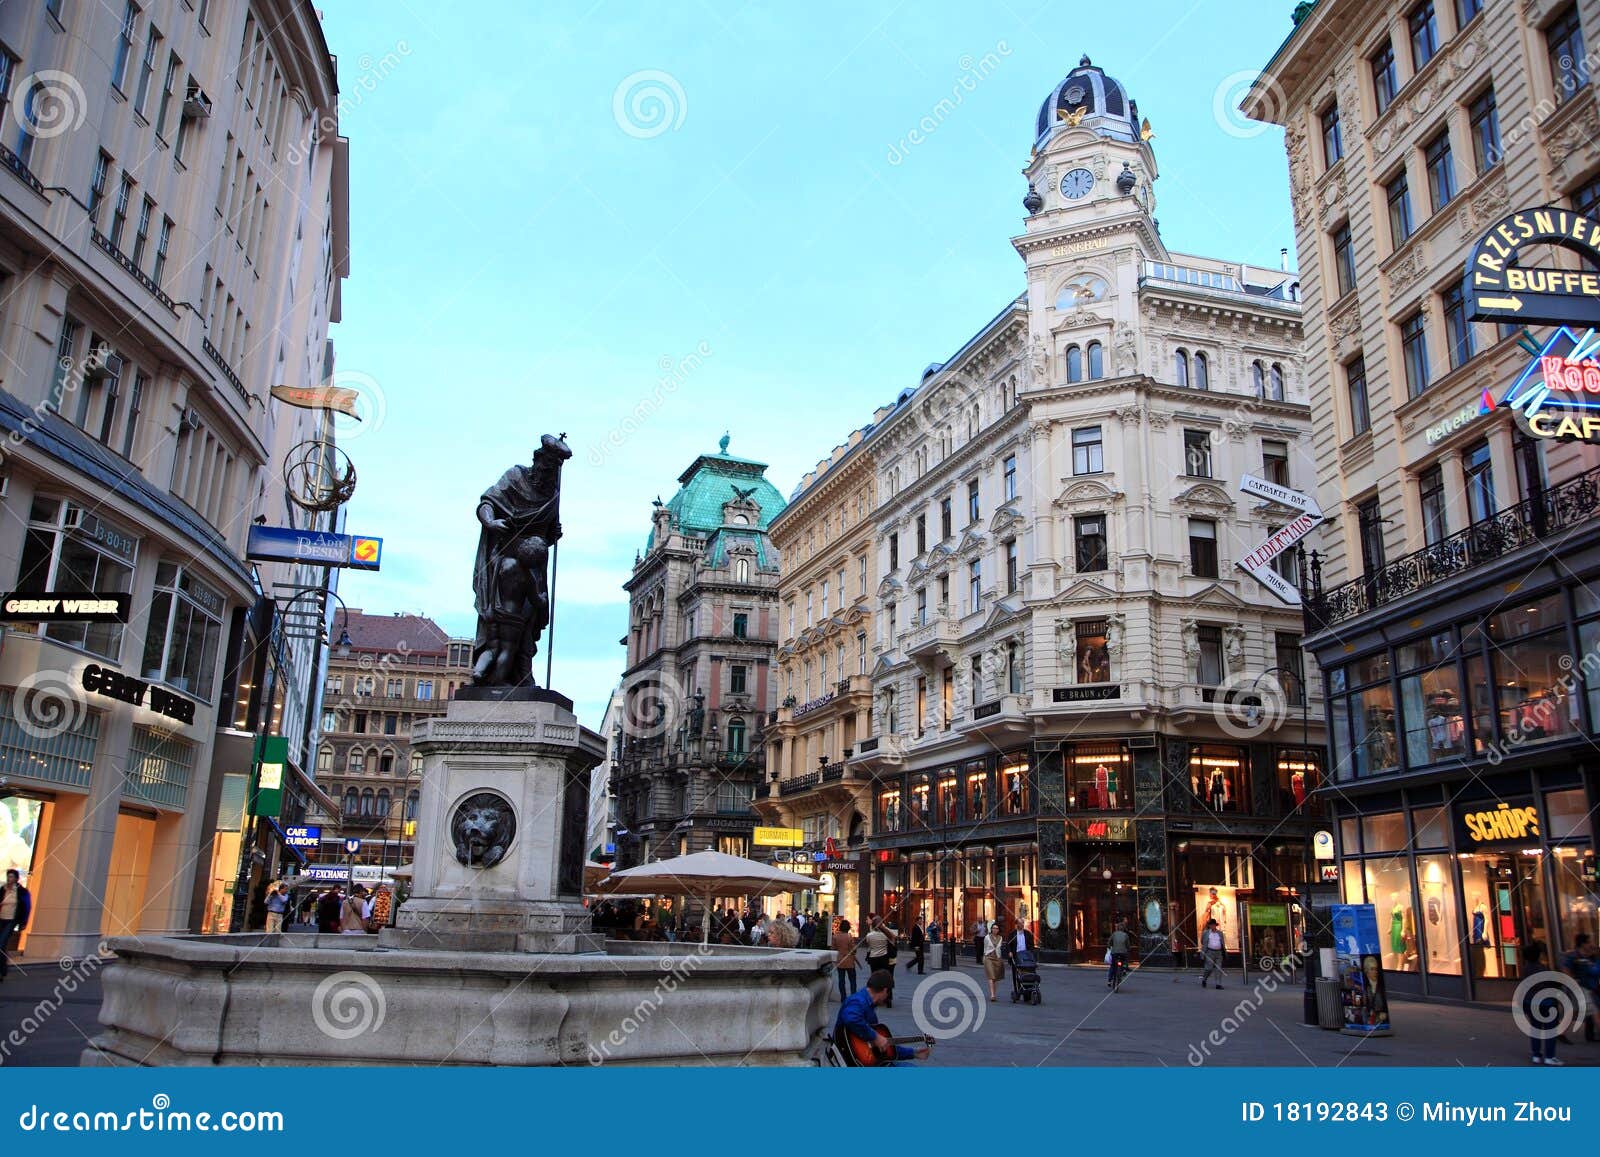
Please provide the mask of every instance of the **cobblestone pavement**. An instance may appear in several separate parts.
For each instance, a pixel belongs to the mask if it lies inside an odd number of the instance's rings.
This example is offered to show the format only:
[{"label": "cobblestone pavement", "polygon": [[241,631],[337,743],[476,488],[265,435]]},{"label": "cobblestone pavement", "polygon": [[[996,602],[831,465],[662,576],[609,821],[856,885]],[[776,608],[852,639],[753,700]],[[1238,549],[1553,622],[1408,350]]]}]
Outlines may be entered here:
[{"label": "cobblestone pavement", "polygon": [[[927,1064],[938,1066],[1193,1066],[1529,1066],[1527,1045],[1507,1010],[1391,999],[1393,1036],[1361,1040],[1303,1024],[1303,985],[1298,980],[1268,988],[1257,974],[1243,984],[1236,973],[1227,977],[1224,989],[1200,988],[1197,972],[1135,971],[1115,996],[1109,991],[1103,969],[1045,965],[1041,970],[1043,1005],[1012,1004],[1009,978],[997,986],[998,1003],[988,1003],[983,976],[968,962],[953,973],[929,972],[922,978],[900,969],[893,1008],[880,1009],[880,1019],[899,1035],[918,1033],[917,1021],[965,1028],[937,1044]],[[1559,1045],[1557,1055],[1570,1066],[1600,1066],[1600,1044],[1584,1043],[1577,1031],[1576,1043]],[[971,1004],[972,984],[982,989],[982,1002]],[[982,1019],[972,1028],[974,1009]],[[830,1009],[837,1010],[836,989]]]}]

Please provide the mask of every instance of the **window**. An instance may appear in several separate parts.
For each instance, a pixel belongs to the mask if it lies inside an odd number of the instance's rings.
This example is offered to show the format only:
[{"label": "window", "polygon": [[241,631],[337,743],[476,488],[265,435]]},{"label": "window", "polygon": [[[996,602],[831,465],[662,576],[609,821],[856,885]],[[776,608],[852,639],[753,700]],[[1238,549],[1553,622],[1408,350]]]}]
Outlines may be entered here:
[{"label": "window", "polygon": [[969,685],[970,705],[975,706],[981,701],[983,692],[983,662],[980,656],[975,655],[970,658],[969,669]]},{"label": "window", "polygon": [[1467,315],[1462,285],[1458,283],[1450,287],[1441,295],[1446,335],[1451,367],[1458,368],[1474,356],[1474,334],[1473,327]]},{"label": "window", "polygon": [[1346,379],[1351,418],[1352,435],[1367,433],[1371,426],[1364,366],[1364,360],[1360,355],[1345,365]]},{"label": "window", "polygon": [[1489,446],[1486,440],[1466,449],[1463,453],[1462,461],[1469,519],[1473,523],[1483,522],[1493,517],[1497,509],[1494,489],[1493,470]]},{"label": "window", "polygon": [[121,452],[125,458],[132,458],[134,454],[139,419],[144,399],[148,395],[151,384],[151,375],[143,371],[136,371],[132,390],[129,397],[128,411],[123,436]]},{"label": "window", "polygon": [[1078,345],[1070,345],[1065,352],[1067,382],[1077,382],[1083,379],[1083,368],[1082,353]]},{"label": "window", "polygon": [[1097,474],[1103,472],[1103,451],[1101,427],[1095,426],[1085,428],[1073,429],[1071,438],[1073,449],[1073,471],[1074,475]]},{"label": "window", "polygon": [[168,59],[166,72],[164,77],[162,94],[154,124],[157,135],[163,138],[167,135],[167,120],[173,104],[174,92],[182,64],[176,52],[170,52]]},{"label": "window", "polygon": [[898,534],[892,532],[888,537],[888,566],[891,571],[898,569],[899,563],[899,549]]},{"label": "window", "polygon": [[1406,760],[1409,766],[1424,766],[1452,756],[1466,756],[1466,731],[1461,684],[1456,663],[1456,649],[1451,631],[1446,630],[1397,647],[1396,658],[1400,673],[1400,702]]},{"label": "window", "polygon": [[371,788],[361,791],[359,803],[359,814],[363,817],[372,817],[375,813],[375,800],[374,793]]},{"label": "window", "polygon": [[1438,50],[1438,29],[1436,13],[1432,0],[1426,0],[1408,13],[1407,19],[1414,71],[1419,71],[1431,60]]},{"label": "window", "polygon": [[927,677],[918,677],[916,681],[916,715],[914,723],[914,728],[916,736],[920,737],[924,734],[928,720]]},{"label": "window", "polygon": [[1074,625],[1075,655],[1075,679],[1078,684],[1088,684],[1110,682],[1111,674],[1107,641],[1108,631],[1108,621],[1104,619],[1078,620]]},{"label": "window", "polygon": [[386,680],[385,691],[386,696],[393,698],[400,698],[404,696],[404,678],[390,678]]},{"label": "window", "polygon": [[[138,542],[125,532],[75,504],[58,499],[36,496],[32,503],[17,581],[19,590],[46,590],[65,594],[130,593]],[[48,623],[43,630],[46,637],[115,661],[119,654],[123,625],[115,623]]]},{"label": "window", "polygon": [[135,182],[128,174],[124,172],[113,211],[108,236],[111,247],[120,249],[121,240],[128,213]]},{"label": "window", "polygon": [[927,604],[927,591],[925,587],[919,587],[915,592],[915,625],[923,625],[928,621]]},{"label": "window", "polygon": [[1382,533],[1383,522],[1377,498],[1371,498],[1357,505],[1358,527],[1364,574],[1375,576],[1385,566],[1384,547]]},{"label": "window", "polygon": [[727,728],[727,740],[726,749],[729,754],[740,755],[746,753],[746,725],[742,718],[735,717],[729,721]]},{"label": "window", "polygon": [[857,557],[858,573],[858,595],[864,599],[868,594],[868,567],[866,554]]},{"label": "window", "polygon": [[1207,354],[1197,351],[1193,357],[1193,387],[1200,390],[1209,390],[1209,368]]},{"label": "window", "polygon": [[733,634],[735,638],[743,639],[748,637],[748,614],[743,612],[736,612],[733,616]]},{"label": "window", "polygon": [[[350,787],[345,792],[342,803],[343,814],[348,817],[353,817],[358,814],[360,805],[360,794],[356,788]],[[352,752],[349,758],[351,774],[358,774],[359,770],[356,765],[364,760],[362,753]]]},{"label": "window", "polygon": [[1004,501],[1008,502],[1017,498],[1017,467],[1015,455],[1007,455],[1003,461],[1003,487]]},{"label": "window", "polygon": [[1190,518],[1188,522],[1191,573],[1198,577],[1218,578],[1218,562],[1216,524],[1213,520]]},{"label": "window", "polygon": [[114,160],[102,149],[98,154],[92,176],[88,199],[88,211],[91,224],[98,228],[99,215],[100,209],[104,202],[111,166]]},{"label": "window", "polygon": [[1224,675],[1222,631],[1220,627],[1213,625],[1201,625],[1196,627],[1196,640],[1199,648],[1196,659],[1196,682],[1205,686],[1216,686],[1222,683]]},{"label": "window", "polygon": [[1192,477],[1208,478],[1212,477],[1212,460],[1210,434],[1203,430],[1184,429],[1183,434],[1185,474]]},{"label": "window", "polygon": [[927,551],[927,521],[925,513],[919,513],[915,519],[916,551],[919,557]]},{"label": "window", "polygon": [[828,580],[823,580],[820,585],[821,599],[821,605],[820,607],[822,619],[827,619],[830,612],[829,585]]},{"label": "window", "polygon": [[1339,298],[1355,290],[1356,274],[1352,235],[1347,221],[1335,229],[1332,235],[1335,277]]},{"label": "window", "polygon": [[953,536],[952,498],[946,497],[941,500],[940,507],[941,538],[946,541]]},{"label": "window", "polygon": [[1104,377],[1104,357],[1102,344],[1097,341],[1090,341],[1087,346],[1088,376],[1090,380],[1098,380]]},{"label": "window", "polygon": [[982,593],[981,570],[981,560],[973,560],[969,565],[969,613],[975,613],[980,609]]},{"label": "window", "polygon": [[1420,396],[1429,386],[1429,368],[1424,316],[1420,310],[1401,323],[1401,333],[1404,367],[1409,396],[1413,398]]},{"label": "window", "polygon": [[1275,632],[1275,665],[1278,669],[1276,674],[1278,682],[1284,693],[1286,701],[1291,705],[1304,706],[1306,702],[1306,690],[1301,636],[1291,633]]},{"label": "window", "polygon": [[1436,545],[1448,536],[1446,505],[1442,469],[1436,464],[1422,472],[1418,479],[1419,497],[1425,544],[1429,546]]},{"label": "window", "polygon": [[735,664],[730,666],[730,683],[729,688],[731,694],[745,694],[747,690],[747,675],[748,669],[745,665]]},{"label": "window", "polygon": [[431,679],[418,679],[416,683],[416,699],[420,701],[431,701],[434,697],[434,681]]},{"label": "window", "polygon": [[143,200],[130,259],[136,268],[142,267],[142,258],[147,245],[150,225],[155,206],[151,198],[146,195]]},{"label": "window", "polygon": [[1252,388],[1255,396],[1259,398],[1265,398],[1265,365],[1259,360],[1254,360],[1251,365]]},{"label": "window", "polygon": [[1377,115],[1381,116],[1391,104],[1398,89],[1398,81],[1395,58],[1391,42],[1386,41],[1380,50],[1373,55],[1369,60],[1373,81],[1375,106]]},{"label": "window", "polygon": [[1003,794],[1003,806],[1006,814],[1015,815],[1025,814],[1028,807],[1028,779],[1029,763],[1026,755],[1010,755],[1001,758],[999,766],[999,787]]},{"label": "window", "polygon": [[967,764],[966,788],[967,816],[968,820],[978,820],[987,817],[987,768],[982,760],[975,760]]},{"label": "window", "polygon": [[1094,514],[1074,517],[1076,568],[1077,572],[1090,572],[1105,571],[1108,566],[1106,523],[1104,514]]},{"label": "window", "polygon": [[1342,158],[1343,152],[1337,102],[1327,106],[1320,115],[1322,142],[1326,167],[1331,167]]},{"label": "window", "polygon": [[1409,197],[1408,178],[1403,169],[1399,174],[1388,182],[1385,186],[1392,245],[1398,249],[1411,235],[1414,225]]},{"label": "window", "polygon": [[1263,463],[1263,476],[1265,480],[1281,486],[1290,487],[1289,464],[1289,453],[1287,443],[1278,441],[1262,441]]},{"label": "window", "polygon": [[1131,807],[1133,803],[1133,779],[1131,754],[1124,743],[1117,742],[1074,743],[1064,749],[1067,779],[1068,807],[1077,810],[1112,810]]},{"label": "window", "polygon": [[1285,399],[1285,392],[1284,373],[1282,367],[1279,363],[1273,363],[1270,368],[1268,379],[1268,390],[1264,400],[1282,401]]},{"label": "window", "polygon": [[899,831],[901,826],[901,798],[899,790],[891,790],[878,793],[878,831],[891,832]]},{"label": "window", "polygon": [[[320,773],[332,773],[334,753],[331,747],[323,747],[319,749],[316,764],[316,770]],[[329,723],[328,717],[325,715],[323,731],[335,729]]]},{"label": "window", "polygon": [[142,666],[143,677],[148,680],[161,680],[204,701],[210,701],[225,603],[221,593],[172,562],[161,562],[157,568],[156,589],[151,602],[150,619]]},{"label": "window", "polygon": [[140,67],[138,82],[133,102],[134,109],[143,115],[163,35],[151,24],[148,34],[145,51]]},{"label": "window", "polygon": [[1481,12],[1484,0],[1455,0],[1458,29],[1464,28],[1469,23]]},{"label": "window", "polygon": [[77,362],[76,349],[78,337],[82,330],[82,324],[70,315],[64,315],[58,341],[54,378],[48,402],[59,413],[65,404],[67,394],[81,387],[82,366]]},{"label": "window", "polygon": [[1576,212],[1591,219],[1600,214],[1596,212],[1600,209],[1600,175],[1573,191],[1571,198],[1573,207]]},{"label": "window", "polygon": [[[1269,564],[1273,571],[1292,585],[1298,585],[1298,555],[1301,548],[1295,547],[1283,551],[1274,558]],[[1268,536],[1275,534],[1283,527],[1268,525]]]},{"label": "window", "polygon": [[114,52],[110,83],[120,91],[124,91],[128,65],[131,58],[133,45],[135,41],[137,20],[140,11],[137,5],[131,1],[126,4]]},{"label": "window", "polygon": [[1469,121],[1475,169],[1480,175],[1500,162],[1501,154],[1497,109],[1494,90],[1490,88],[1469,104]]},{"label": "window", "polygon": [[1456,187],[1449,133],[1446,128],[1426,144],[1424,151],[1429,185],[1431,210],[1438,213],[1456,194]]},{"label": "window", "polygon": [[1006,541],[1003,545],[1006,588],[1008,594],[1017,592],[1018,586],[1018,555],[1016,539]]},{"label": "window", "polygon": [[1189,769],[1192,793],[1209,811],[1244,813],[1250,812],[1248,784],[1243,750],[1229,746],[1196,744],[1190,747]]},{"label": "window", "polygon": [[163,217],[156,250],[150,274],[152,282],[157,286],[161,286],[165,267],[168,259],[172,232],[175,224],[171,218]]},{"label": "window", "polygon": [[1174,369],[1176,386],[1187,388],[1190,384],[1188,354],[1182,349],[1178,349],[1174,355]]},{"label": "window", "polygon": [[977,522],[980,517],[980,496],[979,483],[975,478],[967,483],[968,509],[969,523]]},{"label": "window", "polygon": [[1559,104],[1589,83],[1589,76],[1577,6],[1574,2],[1568,5],[1544,31],[1555,100]]}]

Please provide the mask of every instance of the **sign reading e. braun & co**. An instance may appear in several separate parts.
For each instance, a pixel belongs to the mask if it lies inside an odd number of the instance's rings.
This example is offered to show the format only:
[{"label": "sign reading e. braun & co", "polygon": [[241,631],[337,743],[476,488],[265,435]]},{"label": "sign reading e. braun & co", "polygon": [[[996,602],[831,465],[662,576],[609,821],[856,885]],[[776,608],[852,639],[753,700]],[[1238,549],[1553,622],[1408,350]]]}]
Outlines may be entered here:
[{"label": "sign reading e. braun & co", "polygon": [[[1564,208],[1545,206],[1518,210],[1495,224],[1478,241],[1467,261],[1466,278],[1472,320],[1558,325],[1568,323],[1591,324],[1600,316],[1600,239],[1600,222]],[[1549,246],[1568,250],[1587,260],[1589,268],[1574,270],[1524,266],[1520,260],[1522,249]]]}]

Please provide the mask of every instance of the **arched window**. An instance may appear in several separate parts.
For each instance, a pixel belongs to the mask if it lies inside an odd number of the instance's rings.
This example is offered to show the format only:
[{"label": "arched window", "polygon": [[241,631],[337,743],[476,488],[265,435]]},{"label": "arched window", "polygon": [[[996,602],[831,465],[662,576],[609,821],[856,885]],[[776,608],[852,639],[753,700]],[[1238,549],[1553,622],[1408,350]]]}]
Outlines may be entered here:
[{"label": "arched window", "polygon": [[394,757],[392,752],[385,752],[380,755],[378,762],[378,771],[380,775],[388,776],[393,774],[393,767]]},{"label": "arched window", "polygon": [[351,787],[346,790],[343,800],[343,811],[346,816],[355,816],[359,810],[359,794],[355,788]]},{"label": "arched window", "polygon": [[1190,385],[1189,360],[1186,351],[1178,348],[1174,356],[1175,379],[1177,386],[1186,388]]},{"label": "arched window", "polygon": [[319,749],[317,761],[317,770],[320,772],[331,772],[333,768],[334,754],[332,747],[324,747]]},{"label": "arched window", "polygon": [[742,719],[735,717],[729,721],[727,732],[727,751],[731,754],[743,754],[746,750],[746,725]]},{"label": "arched window", "polygon": [[1022,668],[1019,643],[1012,641],[1006,644],[1007,678],[1008,693],[1019,694],[1023,691],[1022,674]]},{"label": "arched window", "polygon": [[412,752],[410,756],[410,766],[409,775],[415,776],[421,773],[423,765],[423,758],[420,752]]},{"label": "arched window", "polygon": [[1251,365],[1252,389],[1258,398],[1265,398],[1265,373],[1263,363],[1259,360],[1254,360]]},{"label": "arched window", "polygon": [[416,790],[412,790],[407,794],[405,803],[404,818],[407,820],[415,820],[417,817],[420,799],[420,793]]},{"label": "arched window", "polygon": [[1083,376],[1082,350],[1076,344],[1066,348],[1066,378],[1068,382],[1082,381]]},{"label": "arched window", "polygon": [[750,580],[750,571],[748,559],[742,558],[735,560],[734,571],[734,577],[736,582],[741,583],[748,583]]},{"label": "arched window", "polygon": [[364,773],[366,762],[365,753],[359,750],[352,750],[348,757],[348,769],[351,774],[359,775]]},{"label": "arched window", "polygon": [[1087,371],[1089,380],[1097,380],[1104,377],[1104,368],[1103,345],[1098,341],[1091,341],[1087,347]]},{"label": "arched window", "polygon": [[1207,354],[1197,351],[1194,356],[1194,386],[1200,390],[1209,390],[1209,366]]},{"label": "arched window", "polygon": [[380,789],[376,795],[376,815],[386,818],[389,814],[391,803],[391,795],[387,789]]},{"label": "arched window", "polygon": [[359,814],[363,816],[371,816],[373,813],[374,799],[374,792],[370,789],[366,789],[360,794]]},{"label": "arched window", "polygon": [[1273,362],[1270,372],[1270,388],[1268,396],[1270,400],[1280,401],[1284,400],[1284,377],[1281,365]]}]

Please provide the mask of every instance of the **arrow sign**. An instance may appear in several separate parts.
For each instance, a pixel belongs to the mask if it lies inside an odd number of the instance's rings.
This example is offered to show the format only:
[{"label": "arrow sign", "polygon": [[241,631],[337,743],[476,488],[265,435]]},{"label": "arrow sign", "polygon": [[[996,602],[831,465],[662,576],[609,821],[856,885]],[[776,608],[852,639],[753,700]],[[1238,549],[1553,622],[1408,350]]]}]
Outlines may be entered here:
[{"label": "arrow sign", "polygon": [[1312,496],[1250,475],[1245,475],[1240,478],[1239,487],[1241,492],[1299,510],[1319,521],[1324,517],[1318,504]]}]

